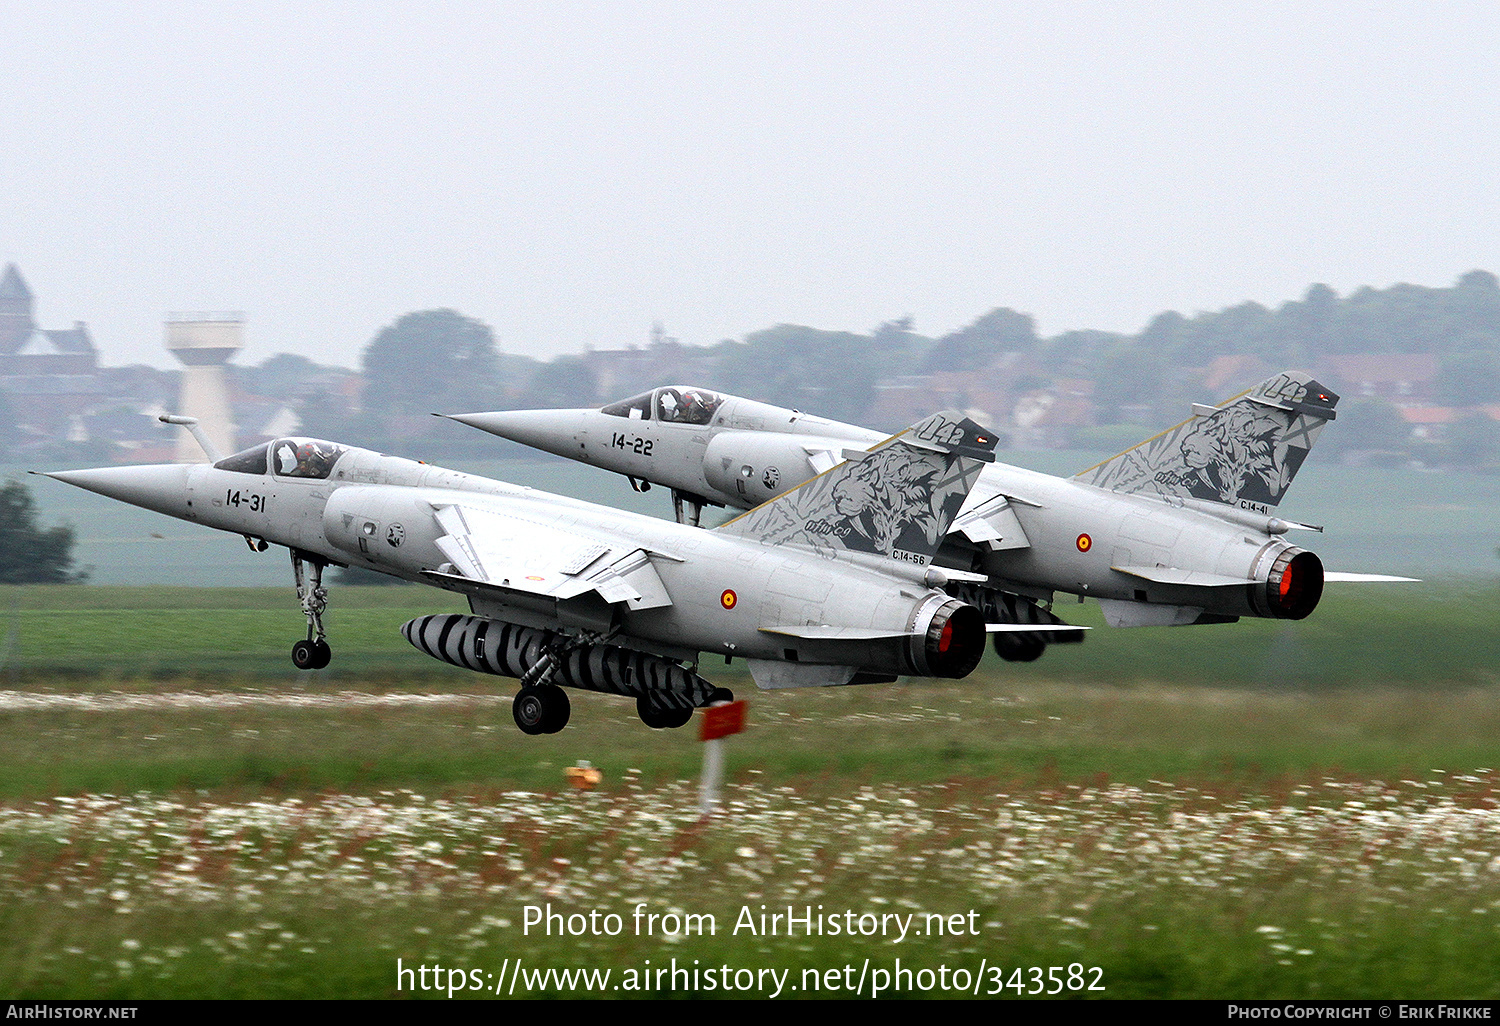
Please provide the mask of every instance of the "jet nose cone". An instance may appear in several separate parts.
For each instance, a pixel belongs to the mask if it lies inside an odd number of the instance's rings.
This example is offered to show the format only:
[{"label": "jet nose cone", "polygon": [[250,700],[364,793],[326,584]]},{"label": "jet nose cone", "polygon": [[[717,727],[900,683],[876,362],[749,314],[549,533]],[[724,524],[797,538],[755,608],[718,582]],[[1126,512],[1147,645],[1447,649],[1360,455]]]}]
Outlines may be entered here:
[{"label": "jet nose cone", "polygon": [[66,471],[48,472],[43,475],[120,501],[181,518],[187,511],[187,476],[194,466],[169,464],[100,468]]},{"label": "jet nose cone", "polygon": [[555,409],[551,410],[525,410],[443,415],[453,420],[528,446],[563,455],[574,456],[591,419],[598,415],[598,411],[585,409]]}]

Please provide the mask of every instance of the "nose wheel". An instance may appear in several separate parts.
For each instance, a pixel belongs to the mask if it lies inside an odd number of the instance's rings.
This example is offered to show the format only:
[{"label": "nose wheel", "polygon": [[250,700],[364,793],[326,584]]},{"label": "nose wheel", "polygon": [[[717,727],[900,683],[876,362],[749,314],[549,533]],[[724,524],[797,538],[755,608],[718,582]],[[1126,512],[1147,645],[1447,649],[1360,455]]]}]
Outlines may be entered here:
[{"label": "nose wheel", "polygon": [[292,660],[298,670],[314,670],[326,667],[331,662],[331,648],[323,639],[300,640],[292,648]]},{"label": "nose wheel", "polygon": [[322,573],[326,564],[316,559],[304,559],[302,554],[293,548],[291,556],[298,597],[308,625],[308,638],[295,643],[292,650],[292,661],[298,670],[314,670],[326,667],[331,660],[331,650],[325,638],[322,616],[327,604],[327,591],[322,585]]}]

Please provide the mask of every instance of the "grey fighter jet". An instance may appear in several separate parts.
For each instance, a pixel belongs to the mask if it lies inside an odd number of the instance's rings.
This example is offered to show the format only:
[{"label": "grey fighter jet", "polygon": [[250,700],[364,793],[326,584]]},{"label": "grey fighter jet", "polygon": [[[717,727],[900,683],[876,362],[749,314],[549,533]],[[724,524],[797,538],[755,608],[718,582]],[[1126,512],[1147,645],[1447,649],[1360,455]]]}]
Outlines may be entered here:
[{"label": "grey fighter jet", "polygon": [[[133,466],[54,472],[45,476],[138,506],[242,536],[258,552],[273,543],[289,548],[308,634],[293,647],[293,663],[305,670],[328,665],[322,573],[327,565],[357,566],[464,594],[471,614],[429,615],[404,624],[404,636],[421,651],[457,666],[521,679],[513,715],[523,732],[551,734],[567,723],[570,705],[562,686],[631,696],[649,727],[681,726],[696,708],[730,696],[699,674],[701,654],[743,658],[760,687],[778,688],[892,681],[898,674],[962,678],[982,656],[988,626],[982,610],[942,589],[972,575],[936,569],[930,562],[995,448],[995,436],[960,414],[942,413],[848,457],[837,468],[711,532],[308,437],[278,439],[206,465]],[[188,418],[162,418],[194,428]]]},{"label": "grey fighter jet", "polygon": [[[947,585],[949,593],[979,607],[992,622],[1035,626],[1038,630],[995,632],[995,646],[1003,658],[1026,661],[1039,657],[1050,642],[1079,640],[1050,610],[1057,592],[1099,599],[1107,624],[1118,627],[1232,622],[1243,616],[1301,619],[1315,610],[1327,580],[1406,580],[1406,578],[1326,572],[1316,555],[1284,540],[1290,529],[1322,530],[1282,519],[1274,513],[1323,426],[1336,417],[1337,395],[1306,374],[1283,373],[1218,407],[1194,405],[1191,419],[1067,480],[994,462],[986,467],[934,552],[934,565],[964,574]],[[510,411],[451,415],[454,419],[505,438],[626,475],[639,491],[654,482],[670,489],[679,522],[697,524],[703,505],[751,508],[836,467],[881,437],[866,429],[696,387],[669,386],[595,410]],[[883,481],[865,483],[856,468],[844,471],[845,486],[885,498],[859,525],[873,537],[892,530],[887,520],[901,505],[900,488]]]}]

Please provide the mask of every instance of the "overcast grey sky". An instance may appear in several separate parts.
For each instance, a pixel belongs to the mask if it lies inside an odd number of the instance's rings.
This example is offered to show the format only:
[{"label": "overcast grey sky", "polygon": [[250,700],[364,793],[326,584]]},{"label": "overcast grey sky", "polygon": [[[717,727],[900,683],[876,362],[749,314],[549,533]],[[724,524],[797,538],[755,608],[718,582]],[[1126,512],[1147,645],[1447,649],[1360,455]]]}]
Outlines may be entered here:
[{"label": "overcast grey sky", "polygon": [[614,3],[0,2],[0,263],[16,261],[34,289],[43,327],[89,321],[106,363],[171,362],[160,346],[165,311],[233,308],[248,312],[246,363],[286,350],[349,366],[379,328],[406,311],[446,306],[491,324],[505,350],[541,356],[644,342],[654,319],[688,343],[708,344],[785,321],[859,331],[909,313],[922,334],[943,334],[1002,304],[1034,314],[1045,335],[1077,327],[1135,331],[1161,309],[1212,310],[1251,298],[1274,306],[1321,280],[1340,290],[1405,281],[1442,287],[1475,266],[1500,272],[1500,7],[1492,3],[1110,3],[1002,2]]}]

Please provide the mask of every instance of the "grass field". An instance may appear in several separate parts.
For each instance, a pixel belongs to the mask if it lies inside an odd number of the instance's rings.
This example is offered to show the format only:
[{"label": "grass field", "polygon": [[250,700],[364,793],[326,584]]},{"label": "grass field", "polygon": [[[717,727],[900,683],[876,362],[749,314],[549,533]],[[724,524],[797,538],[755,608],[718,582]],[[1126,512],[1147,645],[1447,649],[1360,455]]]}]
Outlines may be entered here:
[{"label": "grass field", "polygon": [[[327,624],[336,659],[328,671],[299,675],[288,662],[291,645],[306,629],[292,589],[0,586],[2,672],[143,677],[203,674],[291,682],[383,676],[472,683],[474,675],[431,659],[409,646],[398,632],[403,621],[426,613],[464,610],[462,598],[430,587],[400,586],[331,589]],[[1175,630],[1099,630],[1077,645],[1054,646],[1037,664],[1003,666],[1008,680],[1089,683],[1176,680],[1189,684],[1297,685],[1407,683],[1490,684],[1500,663],[1500,638],[1489,621],[1500,602],[1500,582],[1492,577],[1402,585],[1330,585],[1314,616],[1299,622],[1245,620],[1238,624]],[[1103,627],[1097,604],[1058,604],[1055,611],[1075,623]],[[710,660],[708,676],[740,679],[737,667],[727,671]]]},{"label": "grass field", "polygon": [[[299,676],[286,653],[303,626],[289,590],[29,588],[0,591],[8,626],[0,711],[0,994],[13,997],[445,997],[452,983],[518,996],[849,996],[1017,996],[1038,989],[1076,997],[1500,997],[1500,623],[1495,582],[1334,589],[1307,622],[1095,633],[1023,667],[988,659],[969,680],[761,694],[733,666],[704,672],[752,701],[750,730],[731,742],[722,814],[700,823],[695,785],[702,755],[692,731],[648,731],[625,699],[575,695],[572,724],[555,737],[523,737],[509,721],[513,682],[466,673],[418,654],[398,636],[399,623],[451,600],[427,588],[338,589],[334,595],[332,668]],[[749,931],[764,907],[841,923],[839,935]],[[598,792],[570,792],[561,772],[582,759],[604,770]],[[548,907],[584,931],[527,929],[527,906]],[[547,977],[546,971],[610,971],[608,980]],[[1058,609],[1079,622],[1096,622],[1093,604]]]}]

